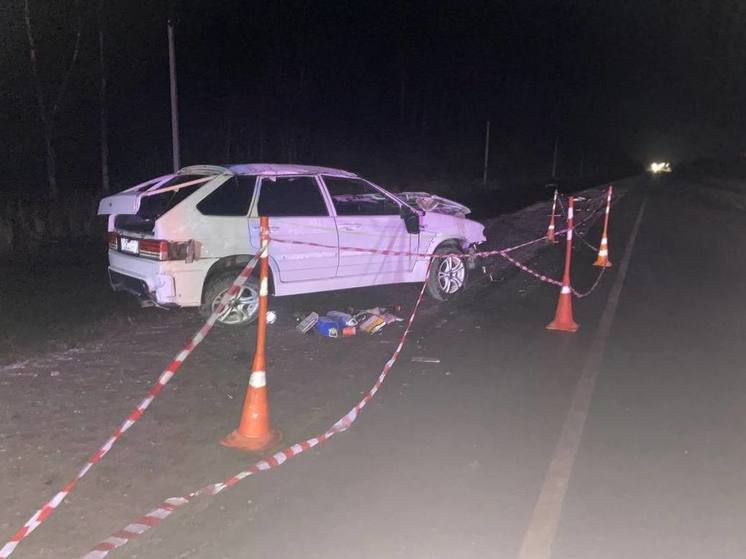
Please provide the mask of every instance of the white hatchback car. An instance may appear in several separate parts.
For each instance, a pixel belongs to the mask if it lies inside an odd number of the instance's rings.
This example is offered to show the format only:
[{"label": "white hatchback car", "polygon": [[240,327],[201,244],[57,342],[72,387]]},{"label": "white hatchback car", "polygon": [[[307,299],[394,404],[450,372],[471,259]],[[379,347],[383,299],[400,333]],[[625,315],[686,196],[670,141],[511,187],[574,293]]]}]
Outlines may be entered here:
[{"label": "white hatchback car", "polygon": [[[428,258],[414,254],[470,253],[485,239],[483,225],[465,218],[470,209],[449,200],[419,192],[393,194],[351,172],[322,167],[282,164],[244,164],[220,167],[203,165],[186,167],[175,174],[158,177],[100,201],[98,214],[109,215],[109,278],[114,290],[135,293],[144,305],[198,307],[207,315],[214,309],[240,270],[259,249],[259,215],[269,216],[270,232],[275,242],[270,243],[271,294],[281,296],[386,284],[428,281],[428,291],[435,299],[446,300],[462,291],[475,258],[437,257],[428,275]],[[240,295],[218,320],[227,324],[245,324],[255,319],[258,303],[257,282],[250,279]],[[345,250],[345,247],[388,250],[403,254],[388,255]],[[284,243],[280,240],[310,242],[318,246]]]}]

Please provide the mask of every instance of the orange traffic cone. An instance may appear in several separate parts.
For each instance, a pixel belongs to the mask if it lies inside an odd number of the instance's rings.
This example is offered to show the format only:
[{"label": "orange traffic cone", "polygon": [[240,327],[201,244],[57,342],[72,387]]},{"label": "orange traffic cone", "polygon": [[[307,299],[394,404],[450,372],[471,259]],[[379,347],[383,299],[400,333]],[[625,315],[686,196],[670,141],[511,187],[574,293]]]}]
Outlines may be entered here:
[{"label": "orange traffic cone", "polygon": [[593,265],[601,267],[611,267],[612,265],[608,258],[608,239],[607,234],[611,200],[613,187],[610,185],[608,189],[606,210],[605,211],[605,216],[604,225],[601,242],[599,249],[597,258]]},{"label": "orange traffic cone", "polygon": [[269,420],[269,408],[267,396],[265,356],[266,334],[266,320],[268,289],[268,255],[269,233],[268,218],[264,215],[260,220],[262,252],[260,256],[260,284],[259,303],[257,321],[257,340],[250,379],[238,428],[231,433],[221,441],[221,445],[252,452],[263,452],[275,445],[281,439],[281,433],[271,430]]},{"label": "orange traffic cone", "polygon": [[577,331],[579,327],[573,318],[572,307],[572,290],[570,284],[570,270],[572,250],[572,244],[574,221],[574,201],[573,197],[569,197],[568,204],[566,254],[562,285],[554,320],[546,326],[547,329],[571,332]]},{"label": "orange traffic cone", "polygon": [[556,207],[557,201],[558,191],[559,190],[555,189],[554,194],[551,214],[550,221],[546,235],[548,243],[556,244],[557,242],[555,239],[555,217]]}]

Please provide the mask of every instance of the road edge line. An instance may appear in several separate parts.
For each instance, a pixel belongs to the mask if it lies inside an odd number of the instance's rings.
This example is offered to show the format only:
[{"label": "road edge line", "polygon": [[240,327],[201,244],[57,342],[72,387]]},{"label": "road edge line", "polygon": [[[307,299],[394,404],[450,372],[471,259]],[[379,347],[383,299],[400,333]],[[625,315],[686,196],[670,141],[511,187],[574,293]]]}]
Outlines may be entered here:
[{"label": "road edge line", "polygon": [[645,195],[628,241],[618,273],[613,284],[595,336],[579,379],[541,490],[522,541],[518,559],[549,559],[557,531],[564,501],[590,407],[597,379],[625,279],[627,271],[648,199]]}]

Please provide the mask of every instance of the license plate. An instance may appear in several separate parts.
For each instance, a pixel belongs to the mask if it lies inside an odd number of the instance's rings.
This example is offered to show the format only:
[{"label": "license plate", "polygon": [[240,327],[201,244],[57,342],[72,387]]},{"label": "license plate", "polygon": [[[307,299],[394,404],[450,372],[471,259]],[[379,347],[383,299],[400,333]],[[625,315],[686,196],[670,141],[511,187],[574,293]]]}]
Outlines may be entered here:
[{"label": "license plate", "polygon": [[120,237],[120,247],[121,251],[133,254],[138,254],[139,250],[139,240]]}]

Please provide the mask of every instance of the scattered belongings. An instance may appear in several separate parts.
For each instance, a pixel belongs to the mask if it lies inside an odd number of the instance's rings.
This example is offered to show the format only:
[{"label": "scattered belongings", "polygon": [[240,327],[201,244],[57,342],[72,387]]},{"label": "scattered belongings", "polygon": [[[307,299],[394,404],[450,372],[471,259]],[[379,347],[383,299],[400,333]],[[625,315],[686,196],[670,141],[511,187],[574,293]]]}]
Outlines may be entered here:
[{"label": "scattered belongings", "polygon": [[308,333],[315,325],[319,319],[319,315],[315,312],[312,312],[302,319],[296,327],[298,331],[304,334]]},{"label": "scattered belongings", "polygon": [[344,323],[337,318],[328,316],[323,316],[318,318],[315,327],[316,331],[324,336],[334,338],[340,337],[341,330],[344,328]]},{"label": "scattered belongings", "polygon": [[385,319],[381,316],[376,314],[372,314],[360,323],[360,330],[365,333],[372,334],[379,332],[386,324]]},{"label": "scattered belongings", "polygon": [[347,326],[353,327],[358,325],[357,319],[350,314],[345,313],[340,311],[329,311],[326,315],[327,317],[331,317],[336,319],[343,323],[346,327]]},{"label": "scattered belongings", "polygon": [[[333,338],[355,336],[358,331],[373,334],[380,332],[386,325],[398,322],[403,322],[403,319],[390,312],[385,307],[376,307],[356,312],[354,309],[348,309],[349,312],[335,311],[330,311],[323,316],[319,316],[318,313],[312,312],[301,319],[301,315],[295,315],[299,323],[296,328],[300,332],[305,334],[314,329],[323,336]],[[400,306],[393,307],[398,311]]]},{"label": "scattered belongings", "polygon": [[394,322],[402,322],[402,319],[391,313],[387,312],[387,308],[378,307],[358,312],[355,316],[359,323],[360,330],[370,334],[374,334],[382,330],[383,327]]}]

